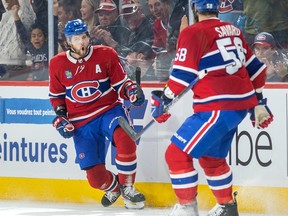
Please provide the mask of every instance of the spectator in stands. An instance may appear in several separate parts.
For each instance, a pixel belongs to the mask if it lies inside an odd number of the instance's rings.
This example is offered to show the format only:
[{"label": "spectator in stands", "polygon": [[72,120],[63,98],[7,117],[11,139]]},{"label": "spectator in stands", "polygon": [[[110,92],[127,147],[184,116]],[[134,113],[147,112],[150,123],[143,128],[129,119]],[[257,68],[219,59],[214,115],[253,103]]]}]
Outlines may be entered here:
[{"label": "spectator in stands", "polygon": [[156,18],[153,14],[153,13],[150,8],[148,2],[148,0],[138,0],[138,1],[142,8],[144,15],[145,13],[146,19],[148,19],[151,24],[153,25]]},{"label": "spectator in stands", "polygon": [[258,33],[263,32],[267,32],[271,33],[274,37],[276,42],[276,46],[281,49],[288,49],[288,24],[287,26],[288,20],[288,0],[282,1],[278,1],[272,0],[274,1],[252,0],[254,1],[248,0],[243,0],[244,15],[246,19],[245,24],[245,37],[247,41],[250,46],[253,42],[254,38]]},{"label": "spectator in stands", "polygon": [[[36,15],[35,24],[36,26],[40,26],[43,32],[43,34],[47,36],[48,35],[48,0],[30,0],[33,10]],[[53,0],[53,6],[54,24],[54,34],[57,34],[58,29],[57,31],[58,20],[57,15],[55,17],[55,15],[57,12],[58,8],[55,8],[55,3],[56,1],[58,6],[58,0]],[[56,54],[58,53],[57,46],[57,37],[54,37],[54,54]],[[48,36],[46,39],[47,41],[49,40]]]},{"label": "spectator in stands", "polygon": [[267,68],[266,73],[266,81],[269,82],[288,82],[288,61],[287,56],[280,51],[277,47],[273,36],[269,33],[265,32],[262,32],[255,36],[254,42],[252,45],[255,54],[259,59],[261,61],[266,64]]},{"label": "spectator in stands", "polygon": [[81,18],[81,14],[80,10],[81,4],[81,0],[55,0],[58,2],[58,6],[57,10],[58,22],[65,26],[65,25],[67,22],[76,18]]},{"label": "spectator in stands", "polygon": [[20,7],[19,5],[13,5],[11,9],[15,22],[18,34],[22,43],[24,44],[26,53],[26,64],[28,67],[28,73],[23,74],[24,79],[29,80],[48,80],[48,45],[45,26],[44,27],[42,23],[35,22],[31,27],[30,39],[27,32],[18,14]]},{"label": "spectator in stands", "polygon": [[127,48],[127,37],[128,39],[131,32],[128,28],[123,26],[119,17],[119,12],[117,6],[113,0],[101,0],[99,8],[95,12],[98,16],[99,21],[99,25],[92,27],[90,34],[92,40],[92,44],[100,44],[109,46],[114,48],[118,53],[121,57],[121,50]]},{"label": "spectator in stands", "polygon": [[81,8],[81,0],[54,0],[54,17],[58,17],[57,18],[56,22],[58,23],[58,44],[59,42],[58,52],[62,51],[67,50],[65,43],[66,39],[65,40],[64,29],[65,25],[68,21],[76,19],[81,17],[80,6]]},{"label": "spectator in stands", "polygon": [[166,47],[167,35],[167,31],[170,13],[171,3],[170,5],[170,0],[148,0],[148,2],[149,8],[152,13],[156,19],[154,22],[153,31],[154,35],[154,39],[152,48],[156,55],[153,65],[155,73],[156,78],[161,81],[163,81],[167,80],[170,74],[169,71],[170,67],[172,66],[173,60],[175,56],[167,52]]},{"label": "spectator in stands", "polygon": [[[26,66],[24,65],[25,59],[25,48],[22,44],[18,38],[18,36],[14,22],[14,20],[11,9],[14,4],[20,5],[19,15],[25,28],[25,29],[29,29],[34,22],[35,18],[35,14],[33,10],[29,1],[16,1],[2,0],[2,4],[6,10],[2,17],[0,24],[1,35],[0,36],[0,64],[3,64],[9,73],[10,79],[11,79],[18,74],[21,74]],[[8,75],[4,76],[8,78]]]},{"label": "spectator in stands", "polygon": [[167,28],[169,19],[170,5],[170,0],[148,0],[148,2],[149,8],[152,13],[156,19],[154,22],[153,30],[154,36],[153,46],[153,50],[158,51],[165,50],[166,48],[167,32]]},{"label": "spectator in stands", "polygon": [[81,13],[82,19],[86,24],[88,28],[88,30],[90,33],[93,27],[94,26],[98,25],[99,21],[98,22],[98,17],[95,13],[95,11],[98,7],[99,9],[99,0],[82,0],[81,5],[80,11]]},{"label": "spectator in stands", "polygon": [[136,67],[141,67],[141,72],[142,78],[147,79],[151,77],[155,78],[154,72],[152,66],[154,55],[152,48],[153,40],[153,26],[146,17],[142,9],[142,5],[140,4],[138,0],[122,0],[121,14],[123,17],[124,24],[123,25],[130,29],[131,33],[128,39],[128,45],[129,50],[127,51],[127,55],[125,54],[126,58],[126,62],[129,68],[127,73],[134,72]]}]

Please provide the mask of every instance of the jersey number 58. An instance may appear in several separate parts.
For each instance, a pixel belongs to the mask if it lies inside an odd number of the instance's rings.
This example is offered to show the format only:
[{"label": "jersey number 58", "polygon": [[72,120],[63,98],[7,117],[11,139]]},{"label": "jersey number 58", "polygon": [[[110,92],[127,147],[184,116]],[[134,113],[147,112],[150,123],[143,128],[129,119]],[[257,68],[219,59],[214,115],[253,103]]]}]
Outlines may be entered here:
[{"label": "jersey number 58", "polygon": [[[223,59],[226,64],[226,72],[229,74],[233,74],[235,73],[244,65],[245,61],[245,52],[243,46],[242,41],[239,37],[235,37],[232,42],[231,38],[226,38],[220,39],[216,41],[218,48]],[[237,56],[235,53],[236,50]]]}]

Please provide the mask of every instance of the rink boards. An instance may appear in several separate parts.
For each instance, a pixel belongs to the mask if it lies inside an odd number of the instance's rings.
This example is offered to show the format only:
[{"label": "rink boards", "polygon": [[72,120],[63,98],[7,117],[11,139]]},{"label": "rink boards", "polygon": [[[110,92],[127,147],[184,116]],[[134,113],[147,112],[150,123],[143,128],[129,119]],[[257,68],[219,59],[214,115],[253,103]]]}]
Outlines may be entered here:
[{"label": "rink boards", "polygon": [[[47,83],[25,83],[27,86],[7,82],[0,84],[0,190],[0,199],[21,199],[64,202],[99,202],[104,193],[91,189],[86,180],[85,173],[79,170],[78,166],[75,162],[75,155],[72,139],[62,139],[57,131],[51,126],[51,122],[55,116],[49,102]],[[282,84],[270,84],[264,89],[264,93],[268,100],[268,104],[274,115],[274,122],[268,129],[260,130],[253,128],[248,117],[240,125],[235,136],[231,150],[227,159],[233,170],[235,190],[239,192],[238,199],[240,212],[271,212],[288,213],[288,164],[287,131],[287,101],[288,85]],[[164,154],[171,136],[184,119],[192,112],[191,93],[189,93],[171,109],[172,117],[164,124],[155,124],[139,139],[137,153],[138,157],[137,188],[146,195],[147,205],[159,207],[172,206],[176,201],[170,184],[167,167],[164,160]],[[136,129],[139,130],[151,120],[150,105],[147,100],[144,106],[132,109],[130,113]],[[198,198],[200,209],[210,209],[214,204],[214,200],[206,184],[202,170],[198,169],[200,174]],[[115,154],[115,150],[107,140],[107,167],[116,172],[115,163],[110,157]],[[163,84],[143,83],[146,99],[150,99],[150,92],[156,88],[162,89]],[[121,199],[117,205],[122,205]],[[196,160],[196,168],[199,168]]]}]

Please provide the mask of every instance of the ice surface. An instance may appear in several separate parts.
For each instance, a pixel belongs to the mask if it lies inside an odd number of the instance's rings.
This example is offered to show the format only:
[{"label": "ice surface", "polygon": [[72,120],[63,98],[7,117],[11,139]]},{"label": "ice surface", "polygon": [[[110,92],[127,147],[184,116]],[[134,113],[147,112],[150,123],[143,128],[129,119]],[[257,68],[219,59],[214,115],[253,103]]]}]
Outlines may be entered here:
[{"label": "ice surface", "polygon": [[[168,215],[171,209],[167,208],[153,208],[147,207],[142,210],[128,210],[123,207],[116,206],[112,206],[108,208],[105,208],[98,204],[86,204],[64,203],[38,202],[26,201],[5,201],[1,200],[0,203],[0,216],[161,216]],[[244,213],[240,213],[240,216],[285,216],[278,214],[260,214]],[[200,216],[206,216],[207,212],[205,211],[200,211]]]}]

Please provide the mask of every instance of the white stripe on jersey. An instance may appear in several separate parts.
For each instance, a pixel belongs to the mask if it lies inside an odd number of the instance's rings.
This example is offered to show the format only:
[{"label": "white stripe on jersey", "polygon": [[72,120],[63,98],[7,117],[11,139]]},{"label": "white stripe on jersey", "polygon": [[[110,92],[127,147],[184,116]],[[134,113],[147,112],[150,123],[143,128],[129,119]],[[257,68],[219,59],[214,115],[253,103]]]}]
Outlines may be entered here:
[{"label": "white stripe on jersey", "polygon": [[260,73],[261,75],[261,72],[265,69],[266,65],[264,63],[260,69],[259,67],[259,69],[250,79],[252,82]]},{"label": "white stripe on jersey", "polygon": [[210,101],[218,100],[223,99],[240,99],[248,97],[253,95],[255,92],[253,89],[252,91],[242,94],[231,94],[231,95],[229,94],[217,95],[209,97],[208,97],[201,99],[194,99],[194,103],[206,103]]},{"label": "white stripe on jersey", "polygon": [[50,92],[49,97],[56,98],[58,98],[60,96],[65,96],[66,94],[66,92],[62,92],[55,94],[57,93],[52,93],[50,90],[49,94]]},{"label": "white stripe on jersey", "polygon": [[189,84],[190,83],[188,83],[183,80],[177,78],[172,75],[170,75],[170,79],[178,83],[182,84],[182,85],[187,87]]},{"label": "white stripe on jersey", "polygon": [[96,111],[83,116],[80,116],[76,118],[69,118],[69,119],[71,122],[80,120],[84,120],[90,117],[95,115],[103,110],[104,110],[110,106],[108,105],[109,106],[105,106],[100,109],[96,110]]},{"label": "white stripe on jersey", "polygon": [[178,65],[174,65],[173,68],[174,69],[185,70],[183,71],[194,73],[192,74],[198,75],[198,71],[192,68],[187,67]]},{"label": "white stripe on jersey", "polygon": [[209,97],[208,97],[201,99],[193,99],[194,103],[204,103],[215,100],[224,99],[240,99],[248,97],[253,95],[256,92],[253,90],[247,93],[241,94],[229,94],[217,95]]}]

